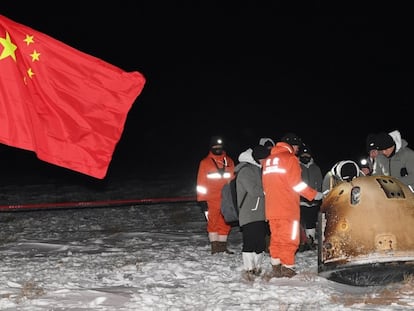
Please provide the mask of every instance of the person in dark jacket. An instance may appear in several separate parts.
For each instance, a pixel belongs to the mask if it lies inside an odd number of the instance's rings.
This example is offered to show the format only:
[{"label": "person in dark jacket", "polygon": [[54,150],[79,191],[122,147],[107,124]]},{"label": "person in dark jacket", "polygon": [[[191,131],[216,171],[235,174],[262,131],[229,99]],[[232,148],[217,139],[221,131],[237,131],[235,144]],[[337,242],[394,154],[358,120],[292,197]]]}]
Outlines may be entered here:
[{"label": "person in dark jacket", "polygon": [[262,184],[261,160],[265,158],[270,154],[270,150],[261,144],[252,149],[250,148],[240,154],[239,159],[239,164],[234,168],[237,175],[236,187],[237,191],[237,201],[240,209],[239,216],[239,224],[241,229],[243,245],[242,247],[243,273],[243,278],[250,281],[256,276],[260,275],[262,271],[261,267],[266,246],[266,237],[269,233],[268,225],[265,219],[264,202],[264,196]]},{"label": "person in dark jacket", "polygon": [[[305,236],[299,247],[299,251],[305,251],[313,248],[317,242],[316,235],[316,225],[321,201],[314,200],[310,201],[303,197],[300,197],[300,221],[302,228],[305,232]],[[313,158],[310,147],[303,142],[299,149],[298,155],[300,164],[302,171],[302,179],[306,184],[320,192],[322,191],[322,186],[323,176],[320,168]]]},{"label": "person in dark jacket", "polygon": [[366,141],[366,145],[367,157],[361,160],[361,171],[362,171],[364,175],[369,176],[372,174],[375,161],[375,160],[378,155],[378,149],[377,145],[376,140],[377,135],[372,133],[367,135]]}]

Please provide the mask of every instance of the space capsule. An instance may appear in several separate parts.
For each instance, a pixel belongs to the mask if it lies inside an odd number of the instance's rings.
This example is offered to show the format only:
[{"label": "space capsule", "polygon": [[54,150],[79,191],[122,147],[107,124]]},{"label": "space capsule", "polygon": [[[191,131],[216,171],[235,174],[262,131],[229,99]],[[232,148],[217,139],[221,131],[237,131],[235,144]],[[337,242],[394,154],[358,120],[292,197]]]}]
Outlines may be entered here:
[{"label": "space capsule", "polygon": [[341,283],[360,286],[382,285],[402,281],[408,276],[414,274],[414,194],[409,187],[402,183],[397,178],[386,176],[360,176],[348,182],[342,182],[334,186],[323,200],[318,217],[317,229],[319,234],[318,239],[318,274],[328,279]]}]

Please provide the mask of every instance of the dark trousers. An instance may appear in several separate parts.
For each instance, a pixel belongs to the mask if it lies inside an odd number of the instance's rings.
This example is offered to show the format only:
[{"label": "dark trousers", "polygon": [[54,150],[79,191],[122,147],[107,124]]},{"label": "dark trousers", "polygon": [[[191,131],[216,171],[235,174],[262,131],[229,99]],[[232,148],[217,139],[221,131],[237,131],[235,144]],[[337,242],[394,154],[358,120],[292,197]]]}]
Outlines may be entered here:
[{"label": "dark trousers", "polygon": [[243,244],[242,248],[242,252],[250,252],[261,253],[265,251],[266,245],[266,236],[270,234],[269,226],[266,221],[258,221],[246,224],[241,227]]},{"label": "dark trousers", "polygon": [[315,205],[311,207],[301,206],[300,207],[300,221],[304,229],[311,229],[316,228],[316,224],[318,219],[319,205]]}]

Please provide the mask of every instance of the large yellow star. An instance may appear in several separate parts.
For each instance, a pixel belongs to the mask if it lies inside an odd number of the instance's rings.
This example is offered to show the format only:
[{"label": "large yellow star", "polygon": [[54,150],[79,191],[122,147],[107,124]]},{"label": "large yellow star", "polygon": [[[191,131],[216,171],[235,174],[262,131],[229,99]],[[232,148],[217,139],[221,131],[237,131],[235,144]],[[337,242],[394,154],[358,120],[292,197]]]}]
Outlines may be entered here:
[{"label": "large yellow star", "polygon": [[0,56],[0,60],[1,60],[9,56],[13,58],[14,61],[16,61],[15,51],[17,48],[17,46],[11,42],[10,36],[9,35],[7,31],[6,34],[6,38],[4,38],[0,37],[0,43],[3,47],[3,50]]}]

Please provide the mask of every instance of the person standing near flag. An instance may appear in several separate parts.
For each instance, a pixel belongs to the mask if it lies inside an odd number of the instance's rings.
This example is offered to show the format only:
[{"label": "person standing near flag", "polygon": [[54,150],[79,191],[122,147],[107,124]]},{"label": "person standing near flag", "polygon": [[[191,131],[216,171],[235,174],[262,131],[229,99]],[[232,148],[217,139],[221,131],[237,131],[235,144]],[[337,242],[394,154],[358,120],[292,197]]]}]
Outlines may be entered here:
[{"label": "person standing near flag", "polygon": [[227,224],[221,212],[221,191],[224,185],[233,178],[235,165],[233,159],[229,157],[224,149],[224,140],[219,136],[212,136],[210,143],[210,149],[207,156],[200,161],[198,170],[196,191],[197,195],[197,200],[202,209],[205,213],[207,221],[207,229],[209,241],[211,245],[211,254],[224,252],[230,254],[234,253],[227,249],[227,239],[231,229],[231,225]]}]

